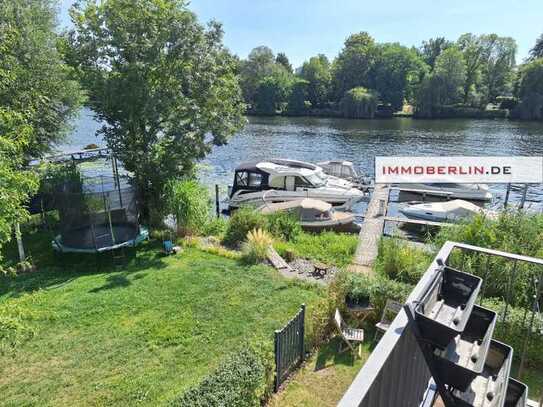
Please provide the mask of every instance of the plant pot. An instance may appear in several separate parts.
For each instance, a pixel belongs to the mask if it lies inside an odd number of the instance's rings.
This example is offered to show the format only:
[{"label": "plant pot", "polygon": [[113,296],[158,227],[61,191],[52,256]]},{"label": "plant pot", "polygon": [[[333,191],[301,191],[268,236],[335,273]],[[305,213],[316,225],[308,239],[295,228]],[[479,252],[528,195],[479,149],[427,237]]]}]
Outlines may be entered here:
[{"label": "plant pot", "polygon": [[525,384],[518,381],[514,379],[510,378],[508,383],[506,395],[505,400],[504,407],[525,407],[527,402],[528,394],[528,388]]},{"label": "plant pot", "polygon": [[483,372],[484,367],[496,321],[496,313],[492,311],[475,305],[463,333],[452,340],[449,344],[446,349],[441,351],[437,350],[434,354],[434,358],[440,379],[445,383],[453,387],[462,391],[466,391],[470,384],[475,378],[475,377]]},{"label": "plant pot", "polygon": [[509,382],[509,378],[513,353],[513,349],[509,346],[497,341],[491,340],[490,346],[487,355],[483,372],[475,377],[471,382],[466,391],[455,390],[452,394],[458,407],[470,407],[503,406],[505,401]]},{"label": "plant pot", "polygon": [[417,324],[422,336],[428,341],[441,349],[445,349],[452,339],[463,332],[470,316],[482,283],[482,279],[444,265],[422,299],[415,309],[415,316]]},{"label": "plant pot", "polygon": [[370,300],[369,296],[367,297],[361,297],[353,298],[348,295],[347,297],[346,295],[345,303],[347,307],[348,308],[352,310],[365,309],[370,307]]}]

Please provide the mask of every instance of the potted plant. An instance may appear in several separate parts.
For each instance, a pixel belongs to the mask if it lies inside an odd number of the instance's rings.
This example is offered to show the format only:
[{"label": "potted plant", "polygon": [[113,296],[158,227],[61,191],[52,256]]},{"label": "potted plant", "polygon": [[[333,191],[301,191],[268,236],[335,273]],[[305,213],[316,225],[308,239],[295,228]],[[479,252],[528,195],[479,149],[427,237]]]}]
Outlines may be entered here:
[{"label": "potted plant", "polygon": [[366,308],[370,306],[371,284],[367,277],[360,275],[356,275],[352,274],[354,275],[349,276],[346,289],[345,302],[348,308],[353,309],[362,308]]}]

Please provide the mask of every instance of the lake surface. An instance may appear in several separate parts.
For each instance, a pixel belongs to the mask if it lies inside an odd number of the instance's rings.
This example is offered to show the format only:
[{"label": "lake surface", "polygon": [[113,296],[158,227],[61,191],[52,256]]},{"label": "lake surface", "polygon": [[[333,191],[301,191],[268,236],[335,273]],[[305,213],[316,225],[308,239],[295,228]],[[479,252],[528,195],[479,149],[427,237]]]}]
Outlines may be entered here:
[{"label": "lake surface", "polygon": [[[234,168],[243,161],[280,157],[314,162],[332,159],[345,159],[353,162],[358,169],[371,177],[374,172],[374,157],[380,155],[485,155],[489,156],[512,155],[543,155],[543,123],[527,123],[502,120],[475,120],[459,119],[437,120],[415,120],[408,118],[365,120],[355,120],[331,118],[249,117],[246,127],[233,137],[227,145],[213,148],[212,153],[204,160],[200,176],[205,183],[225,186],[232,183]],[[90,143],[104,145],[103,141],[93,135],[100,125],[94,121],[89,110],[83,109],[80,118],[75,121],[73,134],[58,148],[65,151],[80,149]],[[539,185],[531,187],[528,195],[529,203],[534,209],[539,207],[543,192],[543,188]],[[491,189],[497,196],[492,205],[497,207],[503,198],[505,186],[492,184]],[[521,191],[512,191],[511,200],[519,200]]]}]

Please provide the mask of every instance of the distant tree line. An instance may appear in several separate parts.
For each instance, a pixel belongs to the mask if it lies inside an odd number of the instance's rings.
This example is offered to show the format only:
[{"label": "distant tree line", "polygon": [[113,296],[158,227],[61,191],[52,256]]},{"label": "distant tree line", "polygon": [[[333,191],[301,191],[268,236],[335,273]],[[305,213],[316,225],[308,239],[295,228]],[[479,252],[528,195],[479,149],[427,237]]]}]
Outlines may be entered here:
[{"label": "distant tree line", "polygon": [[515,60],[517,48],[515,39],[494,34],[477,35],[466,33],[453,42],[441,37],[424,41],[420,47],[406,47],[396,43],[377,43],[366,31],[348,36],[341,51],[333,61],[321,54],[312,57],[294,72],[285,53],[274,54],[270,48],[262,46],[253,49],[247,59],[239,61],[239,75],[244,98],[250,113],[269,115],[333,114],[359,118],[373,117],[377,114],[400,111],[407,105],[412,106],[415,116],[432,118],[468,114],[476,115],[490,108],[509,109],[511,117],[525,119],[543,119],[543,95],[543,34],[537,41],[526,62],[518,67]]}]

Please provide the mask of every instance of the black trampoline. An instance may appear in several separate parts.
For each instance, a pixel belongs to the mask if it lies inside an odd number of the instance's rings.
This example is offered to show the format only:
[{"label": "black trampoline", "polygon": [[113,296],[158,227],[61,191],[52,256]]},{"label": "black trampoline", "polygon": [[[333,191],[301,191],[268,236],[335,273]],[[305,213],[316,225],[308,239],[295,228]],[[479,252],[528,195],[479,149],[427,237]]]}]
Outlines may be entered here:
[{"label": "black trampoline", "polygon": [[132,247],[148,238],[148,231],[139,225],[135,191],[129,184],[118,177],[101,177],[85,178],[74,184],[66,184],[55,192],[54,202],[59,214],[59,231],[52,243],[53,248],[60,252],[93,253],[108,251],[124,247]]}]

